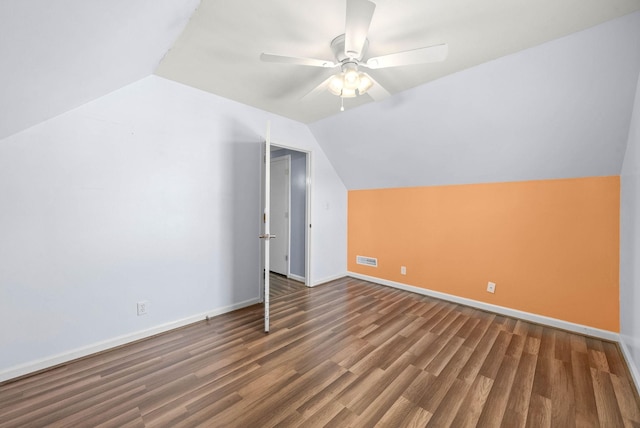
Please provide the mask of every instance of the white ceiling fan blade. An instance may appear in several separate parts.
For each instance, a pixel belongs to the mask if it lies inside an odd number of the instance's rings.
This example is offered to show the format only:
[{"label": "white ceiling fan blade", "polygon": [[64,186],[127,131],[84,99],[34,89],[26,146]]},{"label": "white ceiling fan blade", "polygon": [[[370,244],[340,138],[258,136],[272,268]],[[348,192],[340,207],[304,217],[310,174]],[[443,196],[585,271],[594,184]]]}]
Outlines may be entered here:
[{"label": "white ceiling fan blade", "polygon": [[436,62],[443,61],[446,57],[448,52],[448,48],[447,44],[443,44],[416,49],[372,58],[368,59],[365,66],[371,69],[376,69],[409,65]]},{"label": "white ceiling fan blade", "polygon": [[387,98],[391,96],[389,92],[367,73],[363,73],[371,80],[373,84],[366,93],[370,95],[375,101],[380,101]]},{"label": "white ceiling fan blade", "polygon": [[296,57],[277,55],[276,54],[262,53],[260,56],[261,61],[266,62],[283,63],[309,66],[331,68],[337,66],[337,64],[331,61],[309,58]]},{"label": "white ceiling fan blade", "polygon": [[345,55],[352,58],[361,58],[362,49],[365,43],[371,21],[376,5],[372,2],[368,0],[347,0],[345,34]]},{"label": "white ceiling fan blade", "polygon": [[302,97],[301,100],[308,100],[313,98],[325,91],[326,91],[330,81],[333,77],[333,75],[328,78],[318,85],[313,89]]}]

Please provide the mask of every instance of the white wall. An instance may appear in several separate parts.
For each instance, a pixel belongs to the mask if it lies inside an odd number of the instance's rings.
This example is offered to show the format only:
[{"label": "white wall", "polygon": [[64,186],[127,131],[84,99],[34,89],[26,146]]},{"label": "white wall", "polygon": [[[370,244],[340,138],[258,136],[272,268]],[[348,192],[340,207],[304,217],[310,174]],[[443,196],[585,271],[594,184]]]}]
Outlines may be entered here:
[{"label": "white wall", "polygon": [[636,385],[640,385],[640,75],[635,93],[635,102],[631,125],[629,130],[628,143],[623,165],[621,180],[621,214],[620,237],[621,244],[620,257],[621,340],[625,351],[630,360],[630,365],[636,381]]},{"label": "white wall", "polygon": [[[154,76],[150,76],[106,96],[0,141],[0,350],[0,381],[20,374],[213,313],[257,301],[259,293],[260,168],[261,146],[267,119],[271,119],[273,140],[312,152],[312,282],[316,283],[346,273],[346,190],[305,125]],[[149,315],[136,316],[136,301],[149,301]]]}]

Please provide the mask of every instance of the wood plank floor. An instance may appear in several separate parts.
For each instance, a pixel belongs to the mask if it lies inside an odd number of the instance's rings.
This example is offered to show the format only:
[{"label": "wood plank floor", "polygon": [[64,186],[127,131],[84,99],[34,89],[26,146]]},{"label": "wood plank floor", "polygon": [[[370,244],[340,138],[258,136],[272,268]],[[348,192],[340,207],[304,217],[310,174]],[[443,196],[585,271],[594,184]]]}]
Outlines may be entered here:
[{"label": "wood plank floor", "polygon": [[306,289],[306,285],[304,283],[294,280],[290,279],[285,276],[271,272],[269,276],[270,280],[270,298],[273,299],[288,295]]},{"label": "wood plank floor", "polygon": [[305,288],[272,300],[272,331],[267,335],[262,332],[261,306],[257,305],[204,321],[0,386],[0,427],[107,427],[172,427],[205,426],[269,427],[273,426],[386,427],[424,426],[445,427],[640,427],[640,411],[636,392],[616,344],[537,325],[353,279],[347,278],[314,288]]}]

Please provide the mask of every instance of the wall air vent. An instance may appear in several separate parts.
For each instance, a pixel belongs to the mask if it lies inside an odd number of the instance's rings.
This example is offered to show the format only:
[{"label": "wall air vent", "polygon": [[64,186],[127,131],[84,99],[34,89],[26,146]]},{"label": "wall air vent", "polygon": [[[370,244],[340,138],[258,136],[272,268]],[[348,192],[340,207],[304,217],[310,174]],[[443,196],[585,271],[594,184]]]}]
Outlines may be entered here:
[{"label": "wall air vent", "polygon": [[356,259],[356,263],[360,265],[364,265],[373,267],[377,267],[378,265],[377,258],[362,256],[357,256]]}]

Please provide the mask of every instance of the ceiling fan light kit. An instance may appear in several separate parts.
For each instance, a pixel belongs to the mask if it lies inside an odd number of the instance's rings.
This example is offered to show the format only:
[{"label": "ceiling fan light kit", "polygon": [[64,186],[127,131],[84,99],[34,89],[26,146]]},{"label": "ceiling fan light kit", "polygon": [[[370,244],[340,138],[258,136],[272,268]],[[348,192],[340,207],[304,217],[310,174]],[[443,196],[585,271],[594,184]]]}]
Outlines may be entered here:
[{"label": "ceiling fan light kit", "polygon": [[355,63],[345,63],[342,67],[342,72],[335,75],[330,78],[327,89],[334,95],[343,97],[344,98],[351,98],[366,93],[373,85],[372,79],[365,73],[359,72]]},{"label": "ceiling fan light kit", "polygon": [[[447,55],[447,44],[432,46],[376,57],[363,61],[369,45],[367,37],[370,25],[376,5],[371,0],[346,0],[346,18],[345,33],[334,38],[330,45],[337,62],[310,58],[304,58],[263,53],[260,57],[262,61],[283,63],[327,68],[340,67],[341,71],[325,80],[317,86],[303,98],[316,94],[325,89],[334,95],[344,98],[351,98],[368,93],[375,100],[380,100],[392,95],[366,73],[359,71],[358,67],[364,67],[372,70],[384,68],[443,61]],[[375,91],[369,91],[375,84]]]}]

